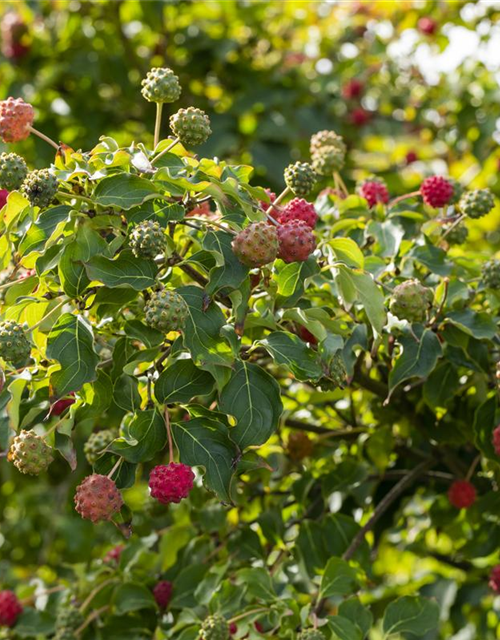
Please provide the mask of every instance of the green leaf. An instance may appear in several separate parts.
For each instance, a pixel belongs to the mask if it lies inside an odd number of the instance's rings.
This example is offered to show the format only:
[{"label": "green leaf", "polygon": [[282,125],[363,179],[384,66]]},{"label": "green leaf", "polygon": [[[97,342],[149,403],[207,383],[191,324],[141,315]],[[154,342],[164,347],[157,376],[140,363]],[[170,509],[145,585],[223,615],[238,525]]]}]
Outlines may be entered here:
[{"label": "green leaf", "polygon": [[90,282],[83,264],[76,256],[78,249],[76,242],[72,242],[63,249],[58,266],[58,272],[62,287],[65,293],[71,298],[76,298],[83,294]]},{"label": "green leaf", "polygon": [[442,349],[439,340],[434,332],[428,329],[424,329],[421,325],[414,325],[413,332],[408,329],[405,330],[403,335],[398,341],[401,346],[401,352],[399,356],[396,360],[395,364],[389,375],[389,397],[391,396],[396,387],[406,380],[416,377],[421,378],[427,377],[434,369],[438,360],[442,355]]},{"label": "green leaf", "polygon": [[354,240],[347,238],[333,238],[329,243],[337,260],[344,263],[348,266],[360,269],[364,269],[364,256],[361,250]]},{"label": "green leaf", "polygon": [[221,393],[219,406],[220,410],[236,418],[237,425],[230,430],[230,438],[243,449],[251,445],[260,445],[267,441],[276,429],[283,409],[281,401],[279,385],[273,377],[257,365],[243,362],[237,362],[234,369],[234,374]]},{"label": "green leaf", "polygon": [[321,581],[319,598],[326,598],[336,596],[343,596],[354,592],[357,588],[358,584],[357,573],[355,569],[351,567],[348,563],[340,558],[334,557],[328,561]]},{"label": "green leaf", "polygon": [[336,279],[339,289],[344,300],[348,305],[358,301],[363,305],[369,321],[375,331],[380,334],[386,322],[386,313],[384,305],[385,300],[383,294],[370,275],[358,270],[339,265]]},{"label": "green leaf", "polygon": [[264,346],[271,354],[276,362],[287,367],[298,380],[318,380],[324,373],[318,358],[317,352],[308,347],[306,343],[297,336],[288,332],[280,331],[276,331],[271,333],[267,338],[256,343]]},{"label": "green leaf", "polygon": [[154,285],[158,269],[153,261],[139,258],[136,258],[130,250],[125,250],[120,253],[116,259],[109,259],[102,256],[94,256],[86,265],[87,274],[91,280],[96,280],[110,287],[131,287],[137,291],[141,291]]},{"label": "green leaf", "polygon": [[112,452],[120,455],[128,461],[134,463],[144,462],[152,459],[156,453],[160,451],[165,447],[167,436],[165,421],[162,415],[156,410],[146,410],[138,414],[122,428],[121,437],[115,440],[110,449]]},{"label": "green leaf", "polygon": [[371,628],[373,623],[373,615],[367,607],[361,604],[360,600],[357,598],[350,598],[340,604],[338,612],[340,616],[348,619],[356,625],[360,630],[363,638],[367,635]]},{"label": "green leaf", "polygon": [[497,417],[498,402],[495,394],[482,403],[475,411],[474,416],[473,428],[475,445],[482,453],[490,459],[498,462],[499,458],[495,451],[493,443],[493,432],[498,424]]},{"label": "green leaf", "polygon": [[489,314],[476,312],[471,309],[463,309],[465,310],[456,311],[448,313],[446,319],[466,333],[477,339],[487,339],[492,340],[497,333],[497,327],[495,322]]},{"label": "green leaf", "polygon": [[340,615],[328,617],[328,627],[333,631],[335,640],[362,640],[363,635],[360,629],[350,620]]},{"label": "green leaf", "polygon": [[264,602],[274,602],[276,598],[276,594],[272,580],[272,579],[268,571],[260,567],[255,567],[251,568],[245,568],[238,571],[237,576],[238,582],[244,585],[249,594],[250,595]]},{"label": "green leaf", "polygon": [[127,336],[133,339],[141,341],[147,348],[155,347],[163,343],[166,336],[161,332],[135,319],[125,323],[123,328]]},{"label": "green leaf", "polygon": [[102,206],[116,206],[126,210],[143,203],[149,199],[160,196],[156,185],[149,181],[131,174],[117,174],[103,179],[97,186],[94,193],[94,198],[96,203]]},{"label": "green leaf", "polygon": [[129,375],[123,374],[116,379],[113,390],[113,399],[117,406],[128,412],[132,412],[138,410],[141,404],[141,397],[138,388],[138,379]]},{"label": "green leaf", "polygon": [[35,251],[42,251],[45,247],[47,242],[60,224],[68,220],[71,209],[69,205],[60,205],[60,206],[49,208],[40,213],[36,222],[30,226],[20,243],[18,249],[20,255],[23,256]]},{"label": "green leaf", "polygon": [[138,583],[129,582],[121,585],[117,588],[114,594],[113,601],[117,614],[124,614],[146,608],[155,608],[156,606],[154,598],[150,590]]},{"label": "green leaf", "polygon": [[99,359],[93,348],[93,335],[91,327],[82,316],[65,313],[60,317],[52,328],[48,336],[46,354],[49,359],[57,360],[61,365],[61,369],[53,373],[50,380],[55,392],[58,397],[66,396],[69,392],[79,390],[85,383],[94,381],[97,376],[96,368]]},{"label": "green leaf", "polygon": [[45,612],[40,612],[32,608],[26,608],[21,614],[17,620],[15,627],[16,627],[16,636],[19,638],[31,638],[36,637],[42,634],[45,636],[51,635],[54,630],[54,624],[52,616]]},{"label": "green leaf", "polygon": [[423,395],[424,399],[429,406],[434,409],[438,407],[445,407],[451,403],[454,399],[455,393],[459,386],[459,376],[456,368],[450,362],[448,362],[438,365],[430,375],[426,381],[423,388]]},{"label": "green leaf", "polygon": [[278,268],[272,278],[278,283],[278,294],[285,297],[289,297],[294,294],[297,286],[300,280],[300,276],[302,268],[302,263],[297,262],[294,262],[287,264],[281,269]]},{"label": "green leaf", "polygon": [[218,232],[210,232],[206,235],[202,246],[208,251],[213,252],[222,258],[217,261],[217,266],[212,269],[209,274],[209,282],[206,289],[208,293],[212,295],[221,289],[227,287],[231,289],[238,289],[248,276],[249,269],[240,262],[232,250],[231,245],[233,236],[225,232],[222,231]]},{"label": "green leaf", "polygon": [[193,397],[207,395],[212,392],[214,384],[214,379],[208,372],[201,370],[196,367],[191,359],[180,359],[174,363],[162,372],[155,384],[155,396],[158,402],[167,404],[172,403],[188,403]]},{"label": "green leaf", "polygon": [[385,638],[398,633],[411,633],[419,637],[436,628],[438,624],[440,611],[437,602],[420,597],[410,596],[405,596],[398,599],[388,605],[385,612],[383,620],[383,629]]},{"label": "green leaf", "polygon": [[180,458],[182,462],[191,466],[203,466],[205,470],[205,482],[208,488],[212,489],[220,499],[230,503],[230,485],[234,471],[233,462],[236,456],[236,449],[230,440],[227,431],[227,427],[216,421],[205,418],[193,418],[186,422],[172,424],[173,435],[180,454]]}]

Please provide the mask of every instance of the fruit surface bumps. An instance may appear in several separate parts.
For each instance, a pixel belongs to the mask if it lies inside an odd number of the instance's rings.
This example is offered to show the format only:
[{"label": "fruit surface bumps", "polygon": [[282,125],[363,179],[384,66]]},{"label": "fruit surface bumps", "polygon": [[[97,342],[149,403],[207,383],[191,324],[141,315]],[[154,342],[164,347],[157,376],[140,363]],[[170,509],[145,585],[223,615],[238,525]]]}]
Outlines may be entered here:
[{"label": "fruit surface bumps", "polygon": [[452,506],[458,509],[467,508],[471,507],[474,503],[476,499],[476,491],[474,486],[469,482],[465,480],[458,480],[453,482],[448,491],[448,498]]},{"label": "fruit surface bumps", "polygon": [[23,608],[17,596],[11,590],[2,590],[0,593],[0,626],[12,627],[16,624],[17,619],[22,612]]},{"label": "fruit surface bumps", "polygon": [[324,146],[312,155],[312,169],[318,174],[324,176],[329,176],[336,172],[340,171],[344,165],[345,159],[345,152],[333,146]]},{"label": "fruit surface bumps", "polygon": [[288,263],[299,261],[305,261],[315,249],[316,244],[314,236],[309,226],[301,220],[293,220],[283,225],[279,225],[277,229],[279,245],[279,250],[278,257]]},{"label": "fruit surface bumps", "polygon": [[264,222],[257,222],[249,225],[237,234],[232,242],[232,248],[234,253],[241,263],[249,267],[259,267],[274,261],[278,253],[278,234],[275,226],[267,224]]},{"label": "fruit surface bumps", "polygon": [[332,130],[322,130],[312,135],[310,142],[310,152],[312,157],[321,149],[325,147],[333,147],[343,154],[346,152],[346,146],[342,137]]},{"label": "fruit surface bumps", "polygon": [[228,640],[230,635],[229,630],[229,626],[224,617],[218,614],[208,616],[202,623],[200,631],[200,637],[203,640]]},{"label": "fruit surface bumps", "polygon": [[37,475],[46,470],[53,460],[52,448],[39,436],[32,431],[21,430],[19,434],[14,438],[9,451],[8,458],[22,474]]},{"label": "fruit surface bumps", "polygon": [[[443,234],[446,234],[444,240],[450,245],[456,245],[463,244],[467,239],[468,235],[468,231],[467,227],[463,222],[457,225],[452,227],[452,225],[443,226]],[[447,229],[451,229],[449,233]]]},{"label": "fruit surface bumps", "polygon": [[14,143],[26,139],[30,133],[30,128],[34,119],[34,111],[32,105],[25,102],[20,98],[15,99],[10,97],[0,102],[0,138],[6,143]]},{"label": "fruit surface bumps", "polygon": [[8,320],[0,322],[0,356],[5,360],[14,364],[19,363],[23,363],[29,357],[31,350],[31,346],[26,337],[23,327],[14,321]]},{"label": "fruit surface bumps", "polygon": [[169,68],[159,68],[157,67],[150,70],[142,81],[142,88],[141,92],[144,98],[149,102],[162,103],[170,103],[176,101],[179,97],[181,93],[181,87],[178,76]]},{"label": "fruit surface bumps", "polygon": [[170,127],[175,136],[184,144],[191,145],[199,145],[204,143],[212,133],[210,125],[210,120],[206,113],[200,109],[193,107],[189,107],[186,109],[181,109],[170,117]]},{"label": "fruit surface bumps", "polygon": [[458,206],[461,212],[471,218],[475,219],[480,218],[488,214],[494,208],[494,198],[492,192],[488,189],[478,189],[464,193],[460,199]]},{"label": "fruit surface bumps", "polygon": [[430,309],[433,301],[433,294],[432,290],[423,286],[418,280],[412,279],[395,286],[390,303],[390,311],[400,319],[412,322],[421,322],[425,319],[427,311]]},{"label": "fruit surface bumps", "polygon": [[454,196],[454,187],[448,180],[441,176],[430,176],[424,180],[420,188],[420,192],[425,204],[434,208],[439,208],[448,204]]},{"label": "fruit surface bumps", "polygon": [[129,244],[134,254],[137,258],[144,258],[153,259],[164,252],[166,245],[166,239],[164,231],[157,221],[146,220],[134,226],[130,234]]},{"label": "fruit surface bumps", "polygon": [[457,204],[465,191],[465,187],[457,180],[453,178],[448,177],[447,180],[453,187],[453,194],[448,204]]},{"label": "fruit surface bumps", "polygon": [[21,187],[22,192],[30,202],[32,206],[37,206],[41,208],[47,207],[52,201],[58,190],[58,182],[56,177],[47,169],[33,171],[28,174]]},{"label": "fruit surface bumps", "polygon": [[95,432],[90,435],[84,446],[84,453],[89,464],[93,466],[104,451],[115,439],[115,433],[111,430],[100,430],[102,431]]},{"label": "fruit surface bumps", "polygon": [[493,259],[486,262],[482,265],[481,276],[481,281],[484,286],[491,289],[496,290],[500,289],[500,260]]},{"label": "fruit surface bumps", "polygon": [[293,220],[301,220],[307,224],[310,228],[314,228],[317,222],[318,218],[314,205],[302,198],[294,198],[285,206],[278,216],[278,220],[280,224],[284,224]]},{"label": "fruit surface bumps", "polygon": [[118,513],[123,505],[123,500],[121,495],[116,486],[115,482],[106,476],[98,474],[92,474],[83,480],[83,482],[77,487],[75,495],[75,509],[84,519],[88,519],[94,523],[101,521],[109,520],[117,513]]},{"label": "fruit surface bumps", "polygon": [[10,191],[16,190],[20,188],[28,173],[28,168],[24,159],[16,153],[2,153],[0,156],[0,188]]},{"label": "fruit surface bumps", "polygon": [[284,176],[285,182],[288,188],[297,196],[307,196],[313,188],[317,180],[317,176],[311,164],[307,163],[296,162],[295,164],[291,164],[285,169]]},{"label": "fruit surface bumps", "polygon": [[150,326],[165,333],[182,330],[189,312],[187,304],[181,296],[174,291],[167,289],[163,289],[152,293],[144,308],[146,323]]},{"label": "fruit surface bumps", "polygon": [[311,628],[309,629],[303,629],[298,636],[298,640],[325,640],[324,634],[318,629]]},{"label": "fruit surface bumps", "polygon": [[339,387],[343,387],[345,385],[347,377],[347,373],[342,355],[340,352],[336,352],[334,355],[330,364],[329,376],[335,386]]},{"label": "fruit surface bumps", "polygon": [[386,204],[389,200],[389,192],[384,181],[378,178],[370,178],[370,179],[363,181],[358,188],[358,192],[362,197],[366,199],[370,208],[374,207],[378,203]]},{"label": "fruit surface bumps", "polygon": [[182,499],[186,498],[193,487],[194,473],[190,466],[180,463],[174,463],[172,462],[167,465],[158,465],[153,468],[150,474],[149,485],[152,497],[158,500],[161,504],[179,503]]},{"label": "fruit surface bumps", "polygon": [[69,605],[59,607],[56,619],[56,630],[66,629],[74,631],[82,625],[84,621],[84,616],[76,607]]}]

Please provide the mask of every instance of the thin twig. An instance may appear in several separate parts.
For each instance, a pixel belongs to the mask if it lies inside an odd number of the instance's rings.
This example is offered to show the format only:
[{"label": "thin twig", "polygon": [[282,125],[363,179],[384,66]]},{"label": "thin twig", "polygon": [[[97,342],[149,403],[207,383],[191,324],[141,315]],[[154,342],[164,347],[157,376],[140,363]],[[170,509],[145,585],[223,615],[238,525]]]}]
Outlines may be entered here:
[{"label": "thin twig", "polygon": [[479,454],[474,460],[471,465],[469,469],[465,478],[465,480],[469,482],[471,479],[474,473],[477,466],[481,460],[481,455]]},{"label": "thin twig", "polygon": [[167,434],[169,449],[169,461],[171,465],[174,461],[174,450],[173,441],[170,424],[170,419],[168,409],[168,407],[165,407],[165,413],[164,411],[166,430],[167,430]]},{"label": "thin twig", "polygon": [[122,461],[122,457],[119,457],[119,458],[111,470],[108,474],[107,477],[111,479],[118,467],[121,465]]},{"label": "thin twig", "polygon": [[388,203],[388,207],[389,209],[393,207],[396,204],[406,199],[416,197],[420,195],[420,191],[416,191],[397,197]]},{"label": "thin twig", "polygon": [[84,196],[76,194],[69,193],[62,191],[57,191],[56,195],[59,196],[67,198],[79,200],[93,206],[94,204],[92,200]]},{"label": "thin twig", "polygon": [[65,299],[62,301],[54,307],[38,322],[34,325],[29,328],[30,332],[37,328],[51,315],[69,301]]},{"label": "thin twig", "polygon": [[43,140],[52,146],[58,151],[59,151],[60,145],[44,134],[33,127],[32,126],[28,126],[28,130],[32,133],[36,135]]},{"label": "thin twig", "polygon": [[151,165],[153,165],[162,157],[167,153],[175,146],[180,142],[180,140],[177,136],[168,147],[161,152],[151,160]]},{"label": "thin twig", "polygon": [[158,102],[156,106],[156,117],[155,121],[154,140],[154,149],[158,145],[160,137],[161,121],[162,117],[163,103]]},{"label": "thin twig", "polygon": [[452,223],[441,237],[441,240],[445,239],[448,234],[455,229],[466,217],[465,213],[461,215]]},{"label": "thin twig", "polygon": [[286,196],[290,193],[291,189],[287,186],[282,193],[278,196],[274,202],[270,203],[269,208],[268,206],[267,212],[270,212],[271,210],[276,208]]},{"label": "thin twig", "polygon": [[257,609],[251,610],[249,611],[236,616],[228,620],[228,623],[231,624],[251,615],[258,613],[264,612],[268,612],[270,608],[264,608],[262,607]]},{"label": "thin twig", "polygon": [[90,625],[92,621],[99,617],[102,613],[110,608],[110,605],[105,605],[90,614],[83,624],[75,631],[75,635],[78,637],[85,628]]},{"label": "thin twig", "polygon": [[79,609],[82,613],[98,593],[107,586],[117,581],[118,580],[114,577],[103,582],[93,589],[89,595],[82,604]]}]

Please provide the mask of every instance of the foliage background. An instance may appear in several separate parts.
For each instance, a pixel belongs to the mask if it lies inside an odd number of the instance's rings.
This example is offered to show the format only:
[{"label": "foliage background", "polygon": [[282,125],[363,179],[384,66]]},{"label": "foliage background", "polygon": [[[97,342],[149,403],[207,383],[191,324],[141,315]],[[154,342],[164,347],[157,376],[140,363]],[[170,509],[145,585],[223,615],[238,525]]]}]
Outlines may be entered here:
[{"label": "foliage background", "polygon": [[[27,54],[18,60],[0,59],[1,98],[21,95],[36,106],[38,129],[76,148],[90,149],[104,133],[127,145],[133,139],[151,143],[155,108],[140,98],[139,82],[151,66],[171,66],[180,76],[184,93],[173,109],[194,104],[210,113],[214,134],[199,153],[256,165],[255,183],[279,190],[284,167],[293,159],[305,157],[310,135],[321,128],[333,128],[344,136],[351,150],[344,178],[350,185],[374,171],[386,179],[393,195],[417,189],[424,175],[448,168],[450,173],[477,188],[487,186],[500,196],[499,164],[500,64],[466,58],[458,68],[428,83],[414,64],[417,49],[435,59],[448,47],[451,26],[474,31],[485,46],[498,36],[499,3],[433,2],[166,2],[104,1],[100,2],[26,1],[2,3],[0,13],[15,8],[27,22]],[[0,465],[0,508],[3,516],[0,534],[0,581],[37,575],[48,582],[73,562],[84,575],[89,559],[98,558],[120,537],[111,525],[94,527],[74,514],[72,500],[75,485],[90,471],[82,463],[77,473],[68,475],[65,462],[59,459],[50,469],[47,479],[24,478],[5,464]],[[376,606],[383,608],[384,599],[416,591],[435,596],[444,604],[442,630],[431,637],[490,638],[500,637],[498,629],[499,604],[488,597],[484,572],[451,559],[454,541],[450,532],[440,537],[439,528],[429,528],[425,537],[433,542],[435,553],[411,541],[432,505],[446,514],[444,495],[420,498],[407,515],[414,528],[399,527],[397,513],[389,513],[379,525],[380,538],[373,573],[384,585],[384,595]],[[237,516],[214,502],[207,510],[200,492],[190,507],[182,505],[175,511],[175,535],[164,536],[160,551],[164,565],[169,567],[177,540],[190,538],[193,525],[200,526],[209,538],[223,538]],[[499,212],[472,225],[468,258],[479,258],[499,248]],[[146,486],[140,483],[127,493],[126,502],[137,507],[136,540],[172,523],[169,517],[145,511]],[[271,540],[284,512],[281,505],[265,498],[274,479],[262,471],[262,494],[249,508]],[[24,155],[33,167],[47,166],[53,158],[49,148],[33,136],[12,149]],[[288,463],[282,452],[286,427],[260,451],[271,465],[283,469]],[[367,452],[375,464],[384,457],[391,433],[385,429]],[[361,100],[346,100],[341,89],[352,78],[361,79],[366,87]],[[436,36],[428,37],[414,30],[422,15],[432,15],[440,25]],[[343,425],[337,413],[329,411],[313,417],[327,427]],[[389,56],[390,46],[413,33],[401,58]],[[370,116],[362,128],[352,122],[352,110],[361,106]],[[77,448],[80,461],[86,433],[77,432]],[[408,151],[417,151],[418,161],[407,166],[405,158]],[[309,464],[312,473],[323,464],[321,454]],[[500,537],[497,525],[490,534],[496,543]],[[384,483],[378,485],[377,498],[388,489]],[[298,416],[306,423],[314,418],[306,413]],[[342,398],[336,398],[337,408],[342,411]],[[294,479],[301,468],[293,468]]]}]

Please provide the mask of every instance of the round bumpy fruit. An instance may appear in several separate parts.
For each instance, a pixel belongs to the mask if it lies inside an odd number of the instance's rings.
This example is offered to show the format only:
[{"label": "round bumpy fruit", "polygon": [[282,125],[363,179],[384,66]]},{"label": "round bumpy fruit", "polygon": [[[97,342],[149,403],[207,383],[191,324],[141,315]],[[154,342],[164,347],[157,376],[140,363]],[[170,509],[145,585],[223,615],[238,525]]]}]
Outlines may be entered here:
[{"label": "round bumpy fruit", "polygon": [[115,514],[119,512],[123,505],[123,499],[114,481],[104,475],[96,474],[92,474],[83,480],[83,482],[77,487],[75,497],[75,507],[77,512],[84,518],[90,520],[94,523],[101,521],[110,520]]},{"label": "round bumpy fruit", "polygon": [[212,132],[210,126],[210,120],[204,111],[194,107],[190,107],[186,109],[181,109],[170,117],[170,125],[171,129],[175,135],[183,144],[194,145],[201,145],[206,141]]},{"label": "round bumpy fruit", "polygon": [[157,221],[146,220],[136,225],[130,233],[130,238],[129,243],[133,253],[138,258],[144,258],[153,259],[164,252],[166,244],[166,239],[164,231]]},{"label": "round bumpy fruit", "polygon": [[476,491],[474,486],[469,482],[464,480],[462,481],[454,481],[448,491],[448,498],[452,506],[456,507],[457,509],[468,508],[472,506],[476,499]]},{"label": "round bumpy fruit", "polygon": [[[456,245],[463,244],[467,240],[468,234],[468,230],[465,224],[461,223],[455,226],[449,225],[443,227],[443,233],[447,235],[445,235],[444,240],[450,245]],[[447,229],[451,229],[449,233]]]},{"label": "round bumpy fruit", "polygon": [[203,640],[228,640],[230,635],[229,626],[224,617],[218,614],[213,614],[215,615],[208,616],[203,622],[200,629],[200,638]]},{"label": "round bumpy fruit", "polygon": [[279,245],[279,251],[278,256],[287,263],[305,261],[315,249],[316,244],[315,239],[310,227],[306,223],[301,220],[294,220],[283,225],[279,225],[277,229]]},{"label": "round bumpy fruit", "polygon": [[336,387],[342,387],[346,384],[347,374],[344,361],[342,356],[340,352],[336,352],[334,355],[330,364],[329,375],[330,379]]},{"label": "round bumpy fruit", "polygon": [[23,610],[22,606],[16,595],[11,590],[2,590],[0,593],[0,626],[13,627]]},{"label": "round bumpy fruit", "polygon": [[310,152],[313,157],[320,149],[327,147],[332,147],[336,149],[344,155],[346,151],[346,146],[342,137],[333,131],[329,130],[324,130],[318,132],[311,137],[310,144]]},{"label": "round bumpy fruit", "polygon": [[448,204],[457,204],[465,191],[465,187],[457,180],[453,178],[448,177],[447,180],[453,187],[453,194]]},{"label": "round bumpy fruit", "polygon": [[275,226],[267,224],[264,222],[257,222],[249,225],[236,235],[232,243],[232,250],[241,263],[249,267],[260,267],[275,260],[278,253],[278,234]]},{"label": "round bumpy fruit", "polygon": [[291,460],[300,461],[312,454],[313,450],[313,443],[307,434],[301,431],[291,433],[288,439],[286,447],[287,453]]},{"label": "round bumpy fruit", "polygon": [[317,179],[317,175],[311,165],[307,163],[296,162],[295,164],[291,164],[285,169],[284,176],[285,182],[288,188],[297,196],[306,196],[312,190]]},{"label": "round bumpy fruit", "polygon": [[22,185],[21,189],[23,193],[28,199],[32,206],[37,206],[41,208],[47,207],[52,201],[58,189],[58,182],[56,177],[46,168],[41,170],[35,170],[29,173]]},{"label": "round bumpy fruit", "polygon": [[430,176],[423,181],[420,188],[420,192],[425,204],[434,208],[439,208],[448,204],[454,196],[454,188],[450,182],[441,176]]},{"label": "round bumpy fruit", "polygon": [[464,193],[459,202],[458,206],[461,212],[471,218],[475,219],[480,218],[488,214],[493,208],[495,203],[493,195],[489,189],[478,189]]},{"label": "round bumpy fruit", "polygon": [[174,291],[166,289],[161,290],[153,293],[144,308],[146,323],[150,326],[165,333],[172,331],[179,331],[183,329],[189,312],[188,306],[182,297]]},{"label": "round bumpy fruit", "polygon": [[7,203],[7,199],[9,194],[9,191],[4,189],[0,189],[0,209],[2,209],[5,205]]},{"label": "round bumpy fruit", "polygon": [[117,545],[110,550],[104,555],[103,562],[107,564],[118,563],[121,555],[125,548],[123,545]]},{"label": "round bumpy fruit", "polygon": [[496,290],[500,289],[500,260],[493,259],[484,263],[482,267],[481,276],[481,281],[484,286],[491,289]]},{"label": "round bumpy fruit", "polygon": [[495,452],[499,457],[500,455],[500,425],[499,425],[494,429],[492,437],[492,443],[495,450]]},{"label": "round bumpy fruit", "polygon": [[316,151],[312,156],[312,168],[316,173],[324,176],[328,176],[341,170],[344,165],[345,159],[345,151],[332,146],[325,146]]},{"label": "round bumpy fruit", "polygon": [[390,304],[390,311],[400,319],[404,319],[410,322],[421,322],[425,319],[427,311],[430,309],[433,301],[433,294],[432,290],[423,286],[418,280],[410,279],[396,286],[393,292]]},{"label": "round bumpy fruit", "polygon": [[69,605],[63,606],[58,610],[56,621],[56,630],[67,629],[73,631],[77,630],[83,623],[85,619],[83,615],[76,607]]},{"label": "round bumpy fruit", "polygon": [[318,629],[311,628],[309,629],[304,629],[298,636],[298,640],[325,640],[324,634]]},{"label": "round bumpy fruit", "polygon": [[171,599],[173,588],[173,583],[169,581],[164,580],[157,583],[154,588],[153,593],[154,598],[157,604],[160,609],[166,609]]},{"label": "round bumpy fruit", "polygon": [[170,103],[176,101],[179,97],[181,93],[181,87],[178,78],[170,68],[152,68],[147,74],[146,78],[142,80],[142,88],[141,92],[144,98],[149,102],[162,103]]},{"label": "round bumpy fruit", "polygon": [[2,153],[0,156],[0,188],[12,191],[20,188],[28,173],[28,168],[23,158],[15,153]]},{"label": "round bumpy fruit", "polygon": [[0,101],[0,138],[6,143],[14,143],[26,139],[30,133],[30,128],[34,119],[34,111],[32,105],[25,102],[20,98],[15,99],[10,97],[6,100]]},{"label": "round bumpy fruit", "polygon": [[364,181],[358,186],[358,192],[362,197],[366,199],[370,208],[374,207],[378,203],[388,203],[389,199],[389,193],[386,185],[383,180],[376,178],[371,178]]},{"label": "round bumpy fruit", "polygon": [[500,565],[496,565],[492,570],[490,575],[489,584],[490,588],[496,593],[500,593]]},{"label": "round bumpy fruit", "polygon": [[14,438],[8,454],[8,458],[21,473],[33,475],[37,475],[46,470],[53,460],[52,449],[49,445],[47,445],[43,438],[37,435],[32,431],[27,431],[23,430]]},{"label": "round bumpy fruit", "polygon": [[167,465],[158,465],[151,470],[149,481],[149,485],[152,497],[156,499],[162,504],[179,503],[182,499],[186,498],[193,487],[194,475],[192,468],[184,464],[171,462]]},{"label": "round bumpy fruit", "polygon": [[31,350],[31,346],[25,335],[24,330],[22,326],[11,320],[0,322],[0,356],[5,360],[14,364],[18,363],[22,363],[29,357]]},{"label": "round bumpy fruit", "polygon": [[114,432],[111,430],[102,430],[97,432],[92,433],[84,446],[84,453],[89,464],[93,466],[104,451],[113,441],[116,437]]}]

